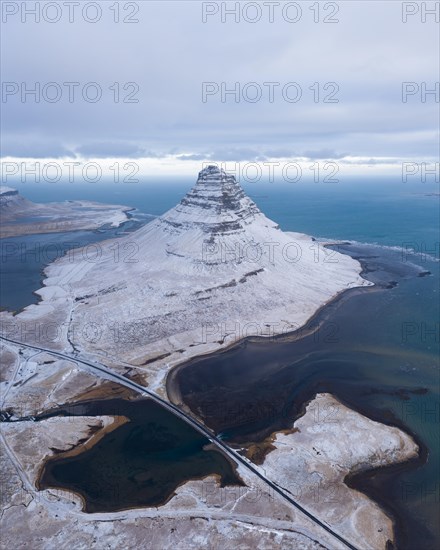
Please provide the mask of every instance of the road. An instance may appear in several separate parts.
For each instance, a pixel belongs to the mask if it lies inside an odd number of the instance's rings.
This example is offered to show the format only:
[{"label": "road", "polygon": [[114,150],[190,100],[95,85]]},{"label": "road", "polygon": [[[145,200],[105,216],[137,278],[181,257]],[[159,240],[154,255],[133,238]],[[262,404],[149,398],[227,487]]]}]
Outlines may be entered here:
[{"label": "road", "polygon": [[276,484],[267,478],[247,459],[226,444],[204,425],[180,409],[176,406],[165,400],[147,388],[111,370],[99,363],[84,360],[73,354],[63,353],[48,349],[20,342],[0,336],[0,340],[22,347],[34,350],[41,352],[45,352],[64,360],[72,361],[79,365],[98,373],[105,374],[105,378],[113,380],[127,387],[135,390],[145,397],[149,397],[163,407],[190,425],[208,439],[234,461],[240,463],[260,479],[274,491],[314,522],[341,542],[348,548],[352,550],[358,549],[326,523],[322,521],[287,494]]}]

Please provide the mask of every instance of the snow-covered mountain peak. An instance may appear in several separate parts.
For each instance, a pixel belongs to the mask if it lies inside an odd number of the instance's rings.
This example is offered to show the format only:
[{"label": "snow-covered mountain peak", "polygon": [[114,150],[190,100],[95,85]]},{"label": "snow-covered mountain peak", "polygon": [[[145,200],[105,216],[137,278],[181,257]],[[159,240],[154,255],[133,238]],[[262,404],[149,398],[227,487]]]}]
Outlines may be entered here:
[{"label": "snow-covered mountain peak", "polygon": [[253,201],[245,194],[233,175],[229,175],[223,170],[214,165],[210,165],[199,172],[196,184],[177,205],[158,219],[158,223],[175,233],[183,229],[198,229],[210,236],[225,235],[242,232],[244,226],[255,222],[259,217],[265,226],[268,222],[273,228],[277,225],[265,218]]},{"label": "snow-covered mountain peak", "polygon": [[225,183],[236,183],[235,177],[231,174],[227,174],[224,170],[216,165],[209,165],[199,172],[198,177],[198,183],[213,183],[219,185]]}]

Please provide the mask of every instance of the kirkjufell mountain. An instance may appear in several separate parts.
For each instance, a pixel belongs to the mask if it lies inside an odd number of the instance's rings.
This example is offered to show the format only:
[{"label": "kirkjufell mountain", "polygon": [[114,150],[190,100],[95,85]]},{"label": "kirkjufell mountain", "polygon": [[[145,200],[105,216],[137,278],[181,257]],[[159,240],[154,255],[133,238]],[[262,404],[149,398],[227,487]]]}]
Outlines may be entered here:
[{"label": "kirkjufell mountain", "polygon": [[[304,324],[319,307],[347,288],[370,284],[360,277],[361,265],[349,256],[336,253],[326,254],[310,236],[282,231],[276,223],[267,218],[244,192],[233,176],[214,166],[209,166],[200,172],[195,186],[175,207],[137,231],[117,240],[105,241],[99,261],[90,261],[79,252],[51,264],[46,270],[45,287],[39,291],[43,299],[40,305],[26,308],[33,315],[33,309],[55,307],[60,300],[71,302],[71,325],[68,336],[70,343],[81,351],[92,351],[128,359],[136,364],[148,364],[151,374],[158,366],[225,346],[245,336],[254,335],[267,336],[292,330]],[[99,336],[92,338],[85,327],[96,326]]]},{"label": "kirkjufell mountain", "polygon": [[[256,258],[257,252],[255,247],[261,244],[261,238],[266,236],[266,230],[277,230],[278,226],[263,215],[253,201],[247,197],[232,175],[228,175],[215,166],[209,166],[200,172],[196,185],[182,200],[179,204],[144,229],[143,233],[147,239],[158,239],[163,242],[163,249],[166,253],[184,257],[200,269],[212,272],[220,269],[223,264],[237,266],[245,261],[247,256]],[[214,270],[209,268],[216,265]]]}]

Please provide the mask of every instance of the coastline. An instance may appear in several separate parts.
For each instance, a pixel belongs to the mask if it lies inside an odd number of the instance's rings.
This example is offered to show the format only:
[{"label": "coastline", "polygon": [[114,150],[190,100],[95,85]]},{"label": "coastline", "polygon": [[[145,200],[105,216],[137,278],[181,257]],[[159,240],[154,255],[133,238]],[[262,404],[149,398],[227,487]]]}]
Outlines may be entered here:
[{"label": "coastline", "polygon": [[123,425],[129,422],[129,418],[122,416],[106,416],[99,419],[102,423],[101,426],[95,426],[91,427],[88,435],[81,439],[71,448],[66,450],[51,448],[53,455],[45,460],[40,469],[37,476],[38,482],[43,474],[44,468],[48,461],[55,461],[76,456],[90,449],[100,441],[105,436],[109,434]]},{"label": "coastline", "polygon": [[[370,285],[345,289],[339,292],[318,308],[303,325],[293,331],[265,336],[259,335],[254,335],[243,337],[231,342],[227,346],[222,346],[215,350],[210,350],[176,364],[166,373],[165,389],[166,395],[170,402],[176,405],[185,406],[176,380],[179,373],[187,367],[210,358],[215,357],[242,347],[249,343],[261,343],[270,341],[283,342],[296,342],[317,332],[325,320],[329,319],[335,310],[353,297],[368,293],[385,291],[397,285],[396,281],[392,286],[390,283],[380,284],[371,280],[368,276],[372,271],[368,265],[368,261],[363,258],[354,258],[347,252],[339,252],[357,260],[361,267],[360,276],[370,283]],[[351,245],[350,241],[342,241],[338,243],[332,243],[324,244],[325,249],[341,245]],[[430,273],[422,270],[418,276],[423,276]]]},{"label": "coastline", "polygon": [[[372,284],[367,286],[344,289],[331,298],[317,309],[302,326],[290,332],[286,332],[282,334],[274,334],[266,336],[257,335],[244,337],[231,342],[225,346],[220,347],[216,350],[211,350],[191,358],[175,365],[169,370],[166,376],[165,387],[166,395],[170,402],[179,406],[185,406],[182,402],[182,397],[178,387],[176,379],[179,372],[189,366],[212,357],[220,355],[241,347],[247,343],[257,343],[271,341],[278,341],[282,342],[287,341],[294,342],[317,332],[321,326],[324,320],[328,319],[336,308],[340,307],[346,301],[357,295],[367,293],[384,291],[387,287],[382,287],[370,281]],[[361,265],[360,276],[368,280],[366,276],[369,272],[365,261],[358,260]],[[333,243],[325,246],[333,246]]]},{"label": "coastline", "polygon": [[[384,533],[390,541],[397,542],[400,538],[400,530],[403,524],[397,510],[383,505],[381,490],[374,495],[362,492],[360,480],[369,479],[372,471],[385,472],[406,470],[423,462],[418,442],[407,432],[389,423],[385,424],[370,418],[331,394],[319,393],[301,406],[306,411],[294,421],[292,427],[297,429],[296,433],[286,435],[282,432],[274,433],[274,452],[269,454],[262,466],[267,473],[284,487],[300,487],[299,495],[327,521],[342,522],[346,529],[365,537],[366,547],[382,547],[380,540]],[[317,419],[316,414],[330,403],[336,413],[323,420]],[[312,496],[308,495],[309,482],[314,487],[316,480],[314,475],[318,475],[318,489],[312,489]],[[346,479],[358,479],[357,483],[347,484]]]},{"label": "coastline", "polygon": [[[65,459],[72,458],[92,449],[96,444],[106,436],[123,425],[131,422],[130,418],[122,416],[105,416],[100,418],[103,423],[101,427],[97,426],[90,429],[90,435],[80,440],[70,450],[56,450],[52,449],[53,455],[45,458],[40,465],[35,478],[35,484],[38,490],[41,491],[53,489],[57,491],[64,490],[74,494],[78,497],[81,503],[83,513],[93,513],[87,511],[87,500],[82,493],[72,487],[64,488],[56,485],[48,484],[43,486],[42,479],[48,465],[52,466],[58,462],[63,462]],[[168,495],[161,503],[156,505],[156,507],[164,506],[176,496],[176,491],[181,487],[190,482],[203,480],[212,477],[220,488],[228,485],[223,483],[223,476],[218,473],[210,473],[210,474],[191,477],[180,482],[175,489],[173,493]],[[229,463],[234,474],[241,481],[237,465],[226,455],[222,455]],[[129,506],[118,509],[116,513],[150,507],[150,506]],[[218,451],[218,449],[208,443],[203,450]],[[111,396],[106,399],[112,399]]]},{"label": "coastline", "polygon": [[[295,245],[304,255],[294,267],[279,254],[273,264],[267,254],[261,259],[262,267],[254,277],[255,262],[243,261],[236,266],[223,263],[215,271],[216,275],[211,281],[213,269],[209,263],[200,267],[200,250],[191,251],[192,256],[180,257],[162,249],[162,240],[155,247],[151,243],[154,234],[163,228],[159,219],[135,232],[133,239],[139,244],[140,261],[136,263],[110,265],[112,256],[111,241],[106,241],[103,247],[105,262],[103,266],[77,262],[73,264],[61,259],[49,265],[45,271],[45,286],[39,291],[44,297],[37,308],[29,307],[22,318],[32,319],[52,316],[55,307],[75,305],[72,321],[80,327],[94,318],[98,323],[100,319],[118,318],[119,332],[116,340],[113,331],[105,324],[99,341],[91,341],[84,337],[81,328],[76,332],[75,346],[81,351],[105,355],[114,359],[120,358],[136,367],[147,365],[144,377],[150,388],[164,395],[166,371],[176,364],[207,352],[212,352],[235,343],[235,337],[224,333],[223,326],[231,321],[238,324],[238,330],[264,336],[271,321],[283,321],[275,324],[274,332],[283,333],[305,324],[320,307],[348,288],[361,288],[372,285],[359,275],[361,268],[359,262],[346,255],[334,255],[334,262],[325,262],[309,249],[313,244],[312,237],[301,234],[283,234],[269,227],[267,237],[285,246]],[[149,284],[139,287],[139,277],[148,278]],[[311,277],[307,274],[311,268],[316,276]],[[188,284],[189,277],[195,277],[193,284]],[[119,286],[113,283],[120,278],[122,282]],[[165,270],[170,276],[164,277]]]},{"label": "coastline", "polygon": [[[104,227],[118,228],[131,219],[132,213],[136,208],[127,206],[106,204],[93,201],[66,201],[61,203],[32,203],[23,210],[18,211],[16,216],[11,216],[3,222],[0,234],[0,240],[10,238],[52,234],[79,231],[98,231]],[[60,216],[60,220],[55,217],[47,221],[25,221],[30,214],[32,218]],[[74,210],[79,207],[86,211]]]},{"label": "coastline", "polygon": [[[129,510],[156,508],[166,505],[176,494],[177,489],[190,482],[203,480],[212,476],[215,480],[219,489],[230,485],[245,486],[239,471],[240,467],[229,457],[212,446],[207,439],[200,451],[210,453],[214,452],[227,465],[228,471],[220,470],[193,475],[189,473],[181,478],[171,492],[167,491],[163,492],[164,498],[160,501],[153,504],[122,504],[113,509],[99,511],[90,509],[90,503],[83,495],[80,487],[76,488],[65,481],[55,482],[51,474],[52,468],[58,464],[62,465],[84,454],[93,450],[97,443],[112,432],[124,426],[130,430],[130,423],[134,434],[144,422],[148,425],[149,418],[148,411],[152,408],[160,411],[174,421],[174,415],[168,412],[163,413],[163,409],[148,398],[129,399],[121,397],[110,396],[106,399],[91,400],[65,404],[51,411],[42,412],[35,420],[39,423],[45,423],[55,421],[61,418],[76,418],[80,421],[86,421],[89,417],[102,423],[102,427],[97,427],[87,436],[82,438],[71,448],[67,450],[55,450],[51,447],[52,455],[44,458],[39,466],[36,476],[36,483],[38,490],[52,489],[57,490],[65,490],[76,494],[80,497],[83,507],[82,512],[90,514],[97,513],[117,513]],[[122,442],[129,432],[125,431],[123,436]],[[166,452],[172,452],[172,444]],[[48,476],[48,480],[43,480],[44,476]]]},{"label": "coastline", "polygon": [[98,238],[96,241],[92,240],[91,243],[85,242],[73,248],[68,247],[61,256],[57,257],[52,260],[48,259],[42,266],[39,271],[39,282],[35,289],[31,291],[31,294],[36,297],[35,301],[27,304],[14,310],[4,306],[0,306],[0,312],[4,312],[10,314],[14,317],[20,314],[31,306],[37,306],[42,303],[45,299],[40,291],[46,287],[45,281],[49,278],[45,270],[55,263],[63,258],[69,253],[75,254],[75,251],[79,251],[91,244],[99,243],[100,246],[105,242],[120,238],[116,235],[107,235],[107,233],[123,230],[125,225],[132,221],[133,217],[131,213],[137,209],[131,207],[127,207],[124,211],[126,218],[117,225],[109,227],[107,223],[94,227],[81,227],[59,229],[52,231],[40,232],[40,231],[25,233],[19,233],[15,235],[0,236],[0,240],[3,239],[22,237],[33,237],[41,235],[43,237],[61,235],[75,236],[76,233],[86,233],[91,235],[102,235],[102,240]]},{"label": "coastline", "polygon": [[[419,531],[423,531],[422,535],[425,539],[430,537],[429,531],[419,522],[413,520],[407,516],[403,517],[394,499],[389,496],[388,488],[397,476],[402,472],[407,472],[422,466],[427,462],[429,452],[427,448],[421,441],[417,434],[406,429],[398,428],[409,434],[419,447],[418,457],[410,457],[406,460],[398,463],[389,464],[378,467],[368,468],[362,471],[350,473],[344,478],[344,483],[350,488],[362,493],[375,502],[387,515],[393,521],[394,539],[395,547],[397,550],[412,549],[407,545],[408,541],[409,521],[412,520],[413,527]],[[381,488],[372,485],[371,481],[376,476],[380,477]]]},{"label": "coastline", "polygon": [[106,436],[124,424],[131,422],[127,417],[119,416],[104,416],[99,419],[102,423],[101,427],[97,426],[93,428],[90,428],[89,435],[81,439],[70,449],[64,451],[51,448],[53,454],[44,458],[41,462],[35,474],[35,486],[38,491],[52,490],[59,491],[65,491],[70,495],[74,494],[79,499],[81,506],[81,511],[85,513],[87,506],[87,501],[82,493],[71,488],[64,488],[59,486],[51,485],[43,486],[42,479],[48,465],[63,461],[63,460],[77,456],[89,450]]},{"label": "coastline", "polygon": [[[371,409],[352,403],[337,394],[336,399],[351,410],[355,411],[369,419],[389,427],[401,430],[415,442],[419,450],[416,457],[410,456],[402,461],[369,468],[368,466],[360,471],[351,472],[343,479],[348,488],[356,490],[365,495],[381,509],[391,520],[393,525],[394,539],[392,548],[405,548],[400,544],[406,539],[403,534],[408,522],[405,515],[381,487],[369,487],[369,480],[378,474],[386,485],[390,485],[396,476],[403,471],[407,471],[418,468],[426,464],[428,457],[428,448],[414,431],[410,429],[389,410],[385,418],[382,414],[375,414]],[[397,283],[391,285],[387,284],[348,289],[341,292],[318,309],[305,325],[296,330],[289,333],[268,337],[260,336],[249,336],[231,344],[227,347],[215,352],[208,353],[191,359],[174,366],[170,371],[166,379],[166,390],[169,400],[176,405],[183,407],[197,417],[203,423],[204,419],[188,407],[184,401],[178,385],[178,376],[186,367],[205,360],[211,357],[217,357],[229,351],[243,347],[250,343],[259,343],[270,340],[296,342],[316,332],[322,324],[324,320],[330,318],[333,312],[353,296],[374,291],[378,292],[393,288]],[[245,446],[249,449],[251,445],[264,447],[262,461],[254,463],[264,465],[264,461],[267,455],[277,447],[273,444],[277,434],[288,431],[289,427],[272,431],[262,439],[250,439]],[[300,410],[296,417],[295,421],[305,414],[306,407],[315,399],[316,391],[313,396],[300,400]],[[367,260],[358,259],[362,267],[361,276],[368,278],[370,271]],[[422,272],[417,276],[424,276],[427,272]],[[416,527],[420,530],[422,526],[416,523]],[[290,430],[295,427],[291,423]]]},{"label": "coastline", "polygon": [[[268,336],[251,336],[232,342],[216,351],[210,351],[205,354],[200,354],[188,361],[181,362],[173,367],[166,377],[166,386],[169,399],[172,403],[173,396],[168,391],[168,384],[176,386],[176,376],[179,371],[190,364],[203,360],[212,355],[217,355],[244,345],[248,342],[266,342],[272,339],[279,341],[297,341],[317,331],[325,319],[330,317],[336,308],[355,295],[362,294],[368,290],[369,292],[386,290],[384,289],[388,287],[381,287],[376,284],[372,286],[357,287],[341,291],[318,308],[301,327],[294,331],[276,335]],[[358,260],[362,267],[360,275],[364,276],[370,272],[365,268],[362,261]],[[380,423],[385,424],[382,419],[378,419]],[[378,469],[387,468],[383,466]]]},{"label": "coastline", "polygon": [[[418,448],[417,456],[409,456],[405,459],[398,462],[385,464],[375,467],[366,466],[365,469],[351,472],[345,476],[343,482],[348,488],[359,492],[367,497],[392,521],[394,537],[393,542],[395,546],[390,546],[387,550],[406,548],[399,543],[403,540],[407,540],[404,534],[408,523],[408,518],[389,496],[387,490],[382,487],[370,487],[369,480],[377,474],[381,476],[382,484],[389,486],[401,472],[407,472],[421,467],[427,462],[429,451],[419,436],[389,411],[386,417],[374,413],[371,409],[363,407],[348,401],[339,395],[330,394],[344,406],[370,420],[391,428],[397,428],[413,440]],[[278,434],[293,434],[296,430],[296,422],[306,414],[306,409],[316,398],[318,389],[312,395],[304,399],[300,399],[299,411],[293,422],[289,422],[289,426],[277,429],[262,438],[251,438],[245,441],[231,441],[231,446],[237,450],[243,449],[242,453],[250,459],[249,452],[253,453],[256,448],[258,460],[252,460],[255,465],[265,467],[265,460],[271,452],[277,451],[276,440]],[[196,414],[184,403],[178,404],[193,415]],[[416,522],[415,526],[419,531],[425,529],[422,525]],[[198,420],[204,424],[204,419],[197,415]]]}]

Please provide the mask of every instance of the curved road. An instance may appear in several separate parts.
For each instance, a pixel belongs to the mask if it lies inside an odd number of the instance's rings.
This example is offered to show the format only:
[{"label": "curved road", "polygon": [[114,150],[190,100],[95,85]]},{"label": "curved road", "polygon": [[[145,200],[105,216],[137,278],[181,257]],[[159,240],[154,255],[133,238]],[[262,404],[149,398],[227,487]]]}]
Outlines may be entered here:
[{"label": "curved road", "polygon": [[357,550],[357,548],[327,524],[320,520],[310,512],[283,491],[279,486],[268,479],[255,468],[252,463],[229,447],[210,430],[205,426],[183,411],[176,406],[165,400],[145,387],[119,374],[112,371],[103,365],[98,363],[88,361],[79,358],[73,354],[67,354],[23,343],[0,336],[0,340],[11,343],[18,346],[39,351],[46,352],[54,356],[83,365],[91,369],[105,374],[107,378],[114,380],[123,385],[139,392],[143,395],[149,397],[173,414],[180,418],[206,437],[233,460],[240,463],[273,489],[277,493],[305,515],[345,545],[352,550]]}]

